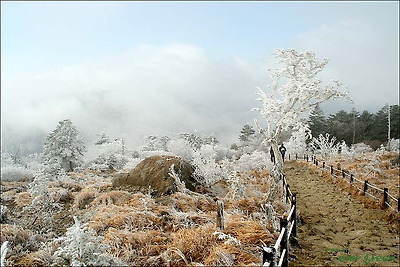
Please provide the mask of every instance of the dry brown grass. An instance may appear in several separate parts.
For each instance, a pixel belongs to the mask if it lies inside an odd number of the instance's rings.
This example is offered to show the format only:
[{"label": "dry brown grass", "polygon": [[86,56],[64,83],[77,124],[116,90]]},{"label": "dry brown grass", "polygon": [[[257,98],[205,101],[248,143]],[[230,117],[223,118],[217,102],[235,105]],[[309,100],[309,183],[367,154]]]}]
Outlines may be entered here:
[{"label": "dry brown grass", "polygon": [[[369,153],[361,155],[356,158],[352,159],[345,159],[341,156],[335,159],[331,159],[326,163],[329,165],[334,165],[340,163],[343,169],[353,174],[358,179],[363,181],[367,179],[370,184],[376,185],[381,188],[387,187],[389,189],[389,193],[395,196],[396,198],[399,197],[399,188],[400,166],[392,163],[399,159],[399,153],[393,152],[386,152],[380,155],[376,153]],[[380,172],[370,169],[373,157],[379,164],[375,167],[380,167]],[[335,173],[341,177],[341,173],[336,173]],[[349,179],[348,177],[345,179]]]},{"label": "dry brown grass", "polygon": [[152,230],[150,231],[142,231],[132,232],[125,230],[119,230],[111,227],[104,235],[104,243],[110,246],[109,253],[114,256],[120,258],[131,265],[141,265],[139,266],[149,265],[149,258],[160,255],[162,251],[166,250],[166,244],[168,237],[164,232]]},{"label": "dry brown grass", "polygon": [[17,194],[15,199],[14,202],[19,208],[23,208],[31,204],[34,198],[30,193],[26,192],[22,192]]},{"label": "dry brown grass", "polygon": [[40,247],[40,243],[46,241],[41,236],[33,233],[32,231],[24,229],[21,226],[5,224],[1,224],[1,231],[0,240],[2,245],[6,241],[10,242],[8,243],[9,250],[7,254],[8,256],[8,260],[12,261],[16,261],[27,254],[33,251],[37,251]]},{"label": "dry brown grass", "polygon": [[203,262],[206,254],[207,256],[210,252],[210,249],[217,244],[217,238],[213,234],[215,230],[215,224],[208,224],[192,229],[181,229],[175,233],[172,234],[172,241],[170,246],[174,247],[180,250],[189,262]]},{"label": "dry brown grass", "polygon": [[119,191],[113,190],[113,191],[102,193],[91,203],[91,206],[108,205],[108,204],[121,205],[125,203],[132,198],[132,194],[126,191]]},{"label": "dry brown grass", "polygon": [[74,199],[73,208],[78,209],[85,209],[95,198],[98,193],[98,191],[95,187],[91,186],[83,189],[78,193],[77,194]]},{"label": "dry brown grass", "polygon": [[[265,215],[261,208],[265,194],[269,189],[269,177],[267,171],[254,171],[239,174],[240,180],[246,187],[246,196],[231,195],[225,196],[230,189],[229,183],[225,182],[218,183],[221,190],[210,191],[205,189],[202,194],[191,192],[183,193],[179,192],[155,199],[149,194],[139,192],[135,193],[119,190],[111,190],[109,177],[94,176],[92,171],[80,174],[74,173],[67,174],[74,180],[70,180],[52,183],[50,190],[59,195],[58,202],[65,202],[65,211],[59,216],[55,217],[57,225],[64,229],[72,224],[71,215],[76,214],[82,222],[89,222],[89,227],[97,231],[98,235],[104,236],[104,243],[110,245],[109,254],[118,257],[130,265],[150,266],[171,265],[175,266],[224,265],[230,264],[239,265],[259,265],[261,261],[261,240],[269,245],[278,234],[271,233],[269,225],[263,226]],[[17,251],[18,257],[13,258],[15,264],[19,266],[31,266],[50,265],[51,253],[38,247],[34,247],[23,252]],[[217,198],[225,202],[225,233],[239,240],[241,244],[229,243],[224,240],[219,240],[215,234],[216,229],[216,202]],[[22,228],[12,228],[8,225],[5,232],[12,240],[14,232],[21,236],[16,242],[26,242],[33,233]],[[33,198],[26,191],[17,195],[14,201],[21,208],[30,204]],[[278,200],[274,204],[278,209],[287,207]],[[64,220],[67,224],[63,225]]]},{"label": "dry brown grass", "polygon": [[270,230],[263,226],[258,222],[246,220],[243,220],[243,218],[231,216],[229,220],[226,225],[225,233],[230,234],[234,236],[240,241],[242,245],[249,246],[262,246],[261,240],[266,244],[270,244],[274,238],[274,235],[270,233]]},{"label": "dry brown grass", "polygon": [[14,266],[22,267],[39,266],[50,266],[54,264],[53,259],[54,259],[53,254],[55,251],[53,247],[53,249],[50,247],[46,247],[48,248],[29,253],[25,255],[16,261],[13,265]]}]

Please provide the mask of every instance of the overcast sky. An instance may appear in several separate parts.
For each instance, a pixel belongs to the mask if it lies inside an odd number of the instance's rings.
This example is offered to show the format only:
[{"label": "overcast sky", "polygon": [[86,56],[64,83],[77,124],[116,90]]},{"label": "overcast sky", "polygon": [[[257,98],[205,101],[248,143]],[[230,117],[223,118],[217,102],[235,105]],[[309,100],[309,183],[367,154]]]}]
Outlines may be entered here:
[{"label": "overcast sky", "polygon": [[197,131],[208,135],[214,133],[222,143],[230,144],[236,142],[241,128],[247,123],[253,124],[254,118],[263,121],[252,108],[259,106],[255,94],[257,86],[265,90],[269,82],[267,68],[274,67],[273,48],[292,48],[302,51],[311,50],[320,58],[330,58],[322,76],[324,84],[335,78],[348,86],[354,105],[341,101],[332,101],[322,106],[326,114],[335,113],[341,109],[376,112],[387,103],[398,104],[399,68],[398,2],[159,2],[1,2],[1,90],[2,148],[23,144],[28,152],[41,148],[44,137],[54,129],[59,121],[70,118],[88,143],[93,143],[97,133],[104,129],[113,137],[124,137],[131,146],[143,145],[143,136],[153,134],[174,136],[179,133]]}]

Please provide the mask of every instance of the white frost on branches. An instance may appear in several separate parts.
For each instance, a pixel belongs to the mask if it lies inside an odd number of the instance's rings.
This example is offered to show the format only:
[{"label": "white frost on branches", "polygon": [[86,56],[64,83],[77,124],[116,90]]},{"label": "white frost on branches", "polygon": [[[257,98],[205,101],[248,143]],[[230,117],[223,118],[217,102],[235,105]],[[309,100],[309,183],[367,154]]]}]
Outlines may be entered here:
[{"label": "white frost on branches", "polygon": [[[309,117],[315,106],[330,99],[335,99],[342,98],[351,102],[347,90],[343,92],[339,90],[342,84],[334,79],[331,84],[325,85],[321,85],[321,81],[316,77],[324,68],[328,64],[328,59],[325,59],[320,62],[313,52],[308,51],[303,53],[300,53],[293,49],[276,49],[274,53],[275,57],[279,59],[278,64],[283,64],[282,68],[273,71],[269,70],[272,83],[267,94],[259,88],[258,96],[258,100],[262,102],[262,108],[255,108],[266,120],[267,126],[264,132],[266,142],[273,144],[275,155],[279,155],[277,148],[277,139],[283,131],[304,129],[303,131],[310,130],[306,121],[301,116]],[[282,164],[278,156],[278,165]]]},{"label": "white frost on branches", "polygon": [[252,170],[256,170],[260,171],[265,169],[268,170],[272,169],[272,163],[269,158],[269,155],[264,152],[260,151],[254,151],[253,153],[249,154],[243,154],[236,163],[235,170],[242,172],[244,172]]},{"label": "white frost on branches", "polygon": [[169,169],[169,171],[168,173],[171,178],[173,178],[177,187],[179,193],[180,192],[185,193],[187,190],[184,182],[181,181],[179,177],[179,174],[176,173],[174,168],[174,164],[172,164]]},{"label": "white frost on branches", "polygon": [[177,140],[170,140],[167,145],[167,147],[168,151],[169,151],[175,155],[180,157],[184,160],[190,162],[193,158],[194,149],[192,147],[188,141],[183,139],[179,139]]},{"label": "white frost on branches", "polygon": [[6,241],[1,245],[0,256],[1,262],[0,260],[1,265],[0,266],[6,266],[5,261],[6,256],[8,249],[8,241]]},{"label": "white frost on branches", "polygon": [[336,137],[332,136],[331,137],[329,133],[326,133],[325,136],[322,134],[319,135],[318,138],[313,137],[310,146],[313,150],[314,154],[318,155],[323,159],[328,159],[328,158],[336,156],[338,154],[339,144],[336,144]]},{"label": "white frost on branches", "polygon": [[228,168],[225,164],[221,164],[217,163],[215,158],[210,155],[202,157],[200,151],[195,151],[194,156],[192,163],[196,168],[193,174],[196,180],[200,183],[204,185],[210,186],[214,184],[223,179],[227,179],[229,176],[229,172]]},{"label": "white frost on branches", "polygon": [[48,166],[51,172],[56,172],[62,168],[63,168],[67,171],[72,171],[72,169],[82,163],[82,158],[83,154],[86,150],[84,143],[82,139],[79,135],[75,126],[73,126],[71,121],[67,119],[67,120],[60,121],[55,130],[48,136],[44,146],[43,152],[43,156],[44,164]]},{"label": "white frost on branches", "polygon": [[[264,108],[253,108],[258,111],[266,118],[267,124],[267,137],[271,138],[275,138],[283,131],[293,129],[297,129],[307,126],[305,121],[300,120],[300,116],[305,113],[310,114],[316,105],[331,99],[343,98],[349,100],[348,92],[344,92],[338,91],[342,84],[334,79],[331,84],[322,86],[320,80],[316,76],[328,64],[328,59],[324,59],[321,63],[316,57],[314,53],[308,51],[303,53],[299,53],[293,49],[275,49],[275,57],[281,59],[276,63],[283,63],[284,67],[273,71],[269,70],[272,83],[268,94],[264,93],[260,88],[258,94],[260,98],[256,99],[262,102]],[[281,84],[282,80],[287,83]]]},{"label": "white frost on branches", "polygon": [[61,242],[61,245],[54,254],[57,259],[57,263],[63,266],[99,266],[110,265],[110,262],[104,254],[108,247],[102,244],[103,237],[97,235],[93,229],[88,229],[88,223],[81,224],[75,215],[74,218],[75,224],[67,229],[66,235],[57,239],[58,242]]},{"label": "white frost on branches", "polygon": [[284,144],[287,149],[287,154],[289,154],[293,156],[297,154],[297,155],[301,157],[304,153],[306,153],[307,148],[307,144],[306,141],[311,138],[311,136],[310,132],[308,132],[303,128],[292,133],[291,137],[290,138],[287,142],[284,142]]},{"label": "white frost on branches", "polygon": [[328,64],[328,59],[319,61],[313,52],[308,52],[300,53],[293,49],[277,49],[274,51],[275,57],[279,59],[277,63],[283,65],[281,69],[269,70],[272,82],[267,94],[259,88],[257,100],[262,103],[262,108],[253,108],[261,114],[265,118],[267,126],[266,129],[262,129],[256,121],[256,124],[260,132],[264,134],[264,142],[267,146],[272,145],[276,160],[275,168],[272,172],[274,177],[275,183],[271,184],[270,194],[268,200],[272,201],[276,196],[277,191],[278,175],[283,169],[283,160],[278,150],[278,139],[283,132],[300,130],[309,131],[309,127],[306,120],[314,110],[315,106],[330,99],[335,99],[342,98],[351,102],[347,91],[343,92],[339,90],[342,84],[338,81],[334,80],[329,84],[323,86],[317,76],[324,68]]},{"label": "white frost on branches", "polygon": [[395,139],[393,138],[388,142],[387,147],[388,151],[397,152],[399,152],[400,150],[400,139]]}]

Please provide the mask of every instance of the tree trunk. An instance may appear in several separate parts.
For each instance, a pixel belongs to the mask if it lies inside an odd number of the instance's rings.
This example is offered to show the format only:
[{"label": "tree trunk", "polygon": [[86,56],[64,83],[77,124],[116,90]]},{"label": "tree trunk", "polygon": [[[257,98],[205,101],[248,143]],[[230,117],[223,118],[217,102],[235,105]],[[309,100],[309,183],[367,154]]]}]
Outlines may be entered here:
[{"label": "tree trunk", "polygon": [[69,161],[69,171],[72,172],[73,170],[73,165],[72,161]]},{"label": "tree trunk", "polygon": [[282,156],[278,148],[278,146],[277,142],[274,138],[271,143],[273,151],[274,151],[275,159],[275,164],[270,174],[272,178],[269,195],[268,194],[267,202],[273,202],[276,198],[277,194],[279,190],[279,175],[282,173],[283,169],[283,161]]}]

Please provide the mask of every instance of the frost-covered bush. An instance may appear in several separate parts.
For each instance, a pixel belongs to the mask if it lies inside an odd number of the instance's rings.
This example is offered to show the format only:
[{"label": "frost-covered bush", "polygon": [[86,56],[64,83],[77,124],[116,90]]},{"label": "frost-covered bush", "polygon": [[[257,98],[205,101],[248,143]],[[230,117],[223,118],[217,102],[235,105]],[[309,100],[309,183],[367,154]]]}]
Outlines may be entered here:
[{"label": "frost-covered bush", "polygon": [[364,143],[359,143],[352,145],[352,149],[354,150],[355,155],[358,155],[372,152],[373,150],[370,146]]},{"label": "frost-covered bush", "polygon": [[223,179],[228,178],[229,172],[226,164],[218,164],[215,159],[213,154],[208,154],[209,150],[205,150],[203,154],[209,156],[205,157],[202,157],[200,151],[196,151],[193,158],[192,163],[196,168],[194,172],[194,176],[196,180],[200,183],[204,185],[211,185]]},{"label": "frost-covered bush", "polygon": [[123,168],[123,169],[128,170],[134,169],[143,159],[139,158],[129,158]]},{"label": "frost-covered bush", "polygon": [[8,209],[6,206],[0,205],[0,223],[3,224],[1,223],[6,223],[7,219],[7,215],[9,210]]},{"label": "frost-covered bush", "polygon": [[338,154],[339,144],[336,144],[336,137],[332,136],[332,138],[327,132],[324,137],[323,133],[319,135],[318,138],[313,137],[310,146],[313,150],[315,155],[322,157],[324,159],[331,158],[329,157],[334,157]]},{"label": "frost-covered bush", "polygon": [[246,186],[241,182],[240,177],[237,172],[238,171],[232,171],[227,178],[227,180],[230,186],[231,191],[234,192],[235,196],[242,197],[244,197],[245,196]]},{"label": "frost-covered bush", "polygon": [[22,160],[23,165],[27,167],[29,169],[35,172],[45,168],[45,166],[43,163],[43,154],[41,153],[35,153],[23,157]]},{"label": "frost-covered bush", "polygon": [[125,147],[124,143],[122,139],[117,139],[113,142],[101,140],[97,143],[100,149],[100,155],[95,159],[87,163],[86,166],[90,169],[96,171],[114,170],[113,169],[119,170],[123,168],[130,158],[125,154]]},{"label": "frost-covered bush", "polygon": [[293,132],[291,136],[287,142],[284,142],[284,146],[285,146],[287,150],[286,153],[291,155],[293,156],[297,154],[298,156],[303,155],[305,152],[306,154],[307,146],[306,140],[310,138],[310,136],[309,132],[306,132],[303,128]]},{"label": "frost-covered bush", "polygon": [[192,147],[190,143],[186,140],[182,139],[177,139],[179,140],[170,140],[167,145],[167,149],[174,155],[180,157],[184,160],[190,162],[193,158],[194,149]]},{"label": "frost-covered bush", "polygon": [[74,218],[75,224],[67,229],[66,235],[55,240],[61,243],[61,245],[54,254],[57,264],[61,266],[95,266],[114,265],[117,263],[104,253],[108,250],[108,246],[102,244],[103,237],[98,235],[93,229],[88,229],[88,223],[81,224],[75,215]]},{"label": "frost-covered bush", "polygon": [[[372,152],[373,150],[370,146],[363,143],[359,143],[355,144],[350,147],[347,146],[345,142],[345,141],[342,140],[338,147],[339,147],[341,151],[340,155],[341,154],[346,158],[354,159],[356,157],[360,155]],[[382,146],[381,149],[377,149],[381,152],[382,152]]]},{"label": "frost-covered bush", "polygon": [[223,160],[224,158],[231,159],[234,157],[237,157],[239,154],[237,150],[234,150],[230,148],[219,145],[218,145],[214,147],[214,149],[217,155],[216,158],[218,160]]},{"label": "frost-covered bush", "polygon": [[241,172],[245,172],[251,170],[257,170],[268,169],[268,170],[272,168],[272,163],[268,154],[264,152],[260,151],[254,151],[253,153],[249,154],[245,154],[240,157],[236,164],[236,170],[240,171]]},{"label": "frost-covered bush", "polygon": [[387,147],[388,151],[397,152],[399,152],[400,150],[400,139],[395,139],[393,138],[388,142]]},{"label": "frost-covered bush", "polygon": [[[55,225],[54,224],[56,215],[61,212],[63,206],[55,201],[59,196],[55,196],[56,192],[51,192],[49,189],[49,184],[52,179],[51,174],[46,173],[42,171],[36,174],[33,181],[27,186],[29,187],[28,191],[34,198],[31,204],[28,205],[23,208],[23,212],[29,220],[24,221],[27,227],[39,233],[51,235],[51,230],[54,230]],[[32,223],[36,221],[36,224]]]},{"label": "frost-covered bush", "polygon": [[207,158],[216,160],[217,154],[212,145],[202,145],[199,150],[199,154],[201,158]]},{"label": "frost-covered bush", "polygon": [[14,163],[14,162],[12,158],[11,154],[7,153],[1,153],[1,167],[13,165]]},{"label": "frost-covered bush", "polygon": [[4,181],[12,181],[31,180],[33,177],[35,172],[20,165],[14,164],[12,165],[2,166],[1,169],[1,180]]}]

